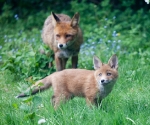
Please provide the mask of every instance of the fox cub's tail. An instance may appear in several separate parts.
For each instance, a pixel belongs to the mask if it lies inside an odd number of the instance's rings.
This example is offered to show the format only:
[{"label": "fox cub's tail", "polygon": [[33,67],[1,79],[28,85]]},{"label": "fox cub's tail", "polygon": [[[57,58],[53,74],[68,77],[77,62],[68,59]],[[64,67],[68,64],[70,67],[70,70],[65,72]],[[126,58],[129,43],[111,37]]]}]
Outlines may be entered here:
[{"label": "fox cub's tail", "polygon": [[[35,93],[41,92],[51,87],[52,86],[51,81],[48,77],[47,77],[43,79],[38,81],[33,85],[24,92],[26,93],[22,93],[15,98],[17,98],[28,97],[26,96],[37,94]],[[30,94],[25,94],[28,93]]]}]

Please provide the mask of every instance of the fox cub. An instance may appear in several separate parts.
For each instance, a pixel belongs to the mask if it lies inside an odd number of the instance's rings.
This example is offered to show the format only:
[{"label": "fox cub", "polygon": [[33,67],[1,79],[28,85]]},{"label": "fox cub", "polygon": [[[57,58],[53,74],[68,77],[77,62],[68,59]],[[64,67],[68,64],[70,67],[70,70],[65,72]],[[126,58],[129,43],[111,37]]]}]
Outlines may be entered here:
[{"label": "fox cub", "polygon": [[[95,70],[75,69],[68,69],[58,72],[56,72],[48,76],[43,79],[36,82],[35,85],[31,86],[27,91],[30,91],[31,88],[31,95],[32,95],[47,89],[51,87],[52,86],[54,93],[52,97],[52,102],[54,106],[54,109],[58,107],[61,101],[64,102],[68,100],[73,98],[75,96],[84,97],[88,105],[94,104],[98,106],[101,102],[103,98],[104,98],[111,92],[114,85],[118,77],[118,60],[116,55],[114,55],[109,59],[108,64],[104,64],[100,61],[98,57],[94,56],[93,61]],[[18,98],[29,96],[23,93],[19,95],[16,97]],[[43,84],[43,86],[40,85]]]},{"label": "fox cub", "polygon": [[56,70],[59,71],[65,69],[66,63],[69,57],[72,57],[72,68],[77,68],[78,59],[78,55],[80,48],[80,47],[83,42],[83,36],[81,30],[79,26],[79,14],[77,13],[74,15],[72,19],[68,16],[63,14],[54,14],[52,11],[52,13],[45,21],[43,28],[42,36],[43,42],[49,46],[54,52],[54,56],[56,65]]}]

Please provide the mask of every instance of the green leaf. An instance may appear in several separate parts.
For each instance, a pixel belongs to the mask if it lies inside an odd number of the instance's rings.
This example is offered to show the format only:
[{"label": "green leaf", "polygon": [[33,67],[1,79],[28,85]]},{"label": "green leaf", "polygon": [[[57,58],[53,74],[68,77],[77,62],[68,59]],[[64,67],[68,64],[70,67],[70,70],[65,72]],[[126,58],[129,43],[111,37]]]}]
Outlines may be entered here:
[{"label": "green leaf", "polygon": [[27,104],[22,104],[19,108],[24,111],[30,111],[30,106],[26,105]]},{"label": "green leaf", "polygon": [[24,103],[28,103],[32,101],[33,99],[33,97],[29,97],[24,99],[23,100]]},{"label": "green leaf", "polygon": [[18,109],[18,104],[14,103],[11,105],[16,109]]},{"label": "green leaf", "polygon": [[27,114],[25,117],[25,119],[34,119],[35,117],[35,112],[34,112]]},{"label": "green leaf", "polygon": [[37,108],[42,102],[42,98],[38,96],[34,96],[33,99],[33,107],[35,108],[36,107]]}]

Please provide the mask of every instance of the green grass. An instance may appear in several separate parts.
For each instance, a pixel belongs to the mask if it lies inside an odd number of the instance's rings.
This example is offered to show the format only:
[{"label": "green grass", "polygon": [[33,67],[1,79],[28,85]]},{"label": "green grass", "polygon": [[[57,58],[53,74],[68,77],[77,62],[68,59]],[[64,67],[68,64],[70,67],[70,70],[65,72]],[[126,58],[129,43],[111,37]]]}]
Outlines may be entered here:
[{"label": "green grass", "polygon": [[[97,107],[89,108],[86,104],[84,98],[75,98],[65,104],[62,104],[59,109],[55,111],[53,107],[50,102],[51,94],[52,96],[52,91],[48,91],[38,94],[29,99],[31,100],[20,99],[16,99],[15,96],[19,93],[18,86],[19,82],[15,82],[13,74],[8,71],[1,72],[0,77],[0,82],[1,80],[0,87],[0,105],[1,109],[0,116],[0,124],[5,125],[25,125],[29,124],[36,125],[39,119],[46,118],[46,125],[52,124],[55,125],[92,125],[134,125],[132,124],[141,125],[146,125],[150,124],[150,115],[149,117],[150,111],[150,94],[149,92],[150,88],[149,83],[149,79],[150,73],[146,70],[150,68],[149,65],[142,64],[141,58],[139,58],[132,56],[123,55],[119,55],[119,77],[117,82],[112,92],[109,96],[104,99],[101,107],[95,108]],[[35,101],[33,98],[36,98]],[[42,107],[39,106],[42,104]]]}]

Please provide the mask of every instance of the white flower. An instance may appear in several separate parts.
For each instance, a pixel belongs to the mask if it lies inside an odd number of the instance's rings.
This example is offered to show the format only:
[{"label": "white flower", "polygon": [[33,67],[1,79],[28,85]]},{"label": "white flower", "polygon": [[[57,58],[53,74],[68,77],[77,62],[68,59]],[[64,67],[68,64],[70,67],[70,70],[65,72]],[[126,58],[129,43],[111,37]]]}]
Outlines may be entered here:
[{"label": "white flower", "polygon": [[46,122],[46,120],[44,119],[40,119],[38,122],[38,124],[41,124]]},{"label": "white flower", "polygon": [[145,1],[148,5],[150,1],[149,0],[145,0]]}]

